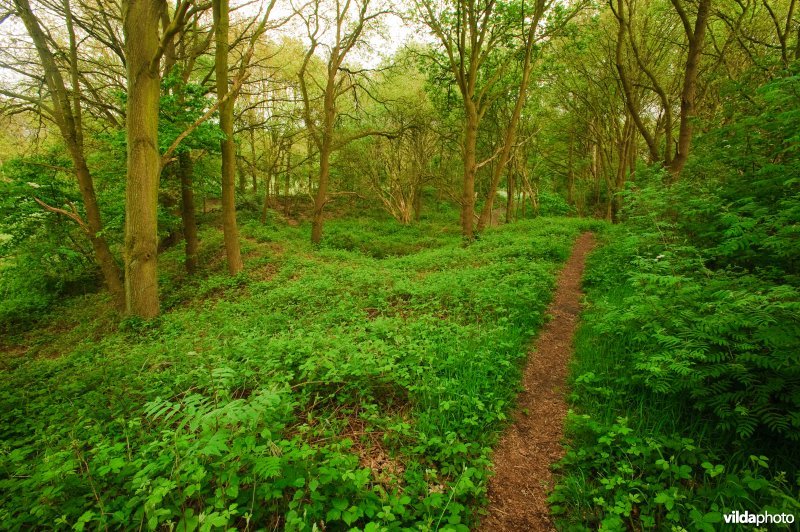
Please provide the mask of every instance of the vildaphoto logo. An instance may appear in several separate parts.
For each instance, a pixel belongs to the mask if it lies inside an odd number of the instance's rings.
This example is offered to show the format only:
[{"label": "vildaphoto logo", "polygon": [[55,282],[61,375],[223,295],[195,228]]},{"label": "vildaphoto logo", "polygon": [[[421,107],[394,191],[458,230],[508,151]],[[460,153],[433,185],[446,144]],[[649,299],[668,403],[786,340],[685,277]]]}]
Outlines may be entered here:
[{"label": "vildaphoto logo", "polygon": [[793,524],[795,521],[795,516],[792,514],[780,513],[782,514],[773,514],[766,512],[756,513],[733,511],[723,516],[725,524],[752,524],[756,525],[769,524]]}]

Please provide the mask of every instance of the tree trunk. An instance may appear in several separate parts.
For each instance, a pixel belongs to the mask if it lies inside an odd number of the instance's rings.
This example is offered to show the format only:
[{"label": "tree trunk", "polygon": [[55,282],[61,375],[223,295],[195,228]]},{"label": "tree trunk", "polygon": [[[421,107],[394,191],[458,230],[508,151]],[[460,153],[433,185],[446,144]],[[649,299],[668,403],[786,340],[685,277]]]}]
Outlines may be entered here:
[{"label": "tree trunk", "polygon": [[533,51],[534,39],[539,20],[543,12],[543,5],[537,8],[535,20],[528,31],[525,46],[525,54],[523,62],[523,69],[521,81],[518,89],[517,96],[510,120],[505,134],[503,147],[496,165],[493,169],[491,183],[485,203],[478,222],[478,231],[482,231],[486,227],[487,222],[491,223],[493,204],[501,177],[506,168],[517,133],[519,119],[526,100],[530,75],[533,64]]},{"label": "tree trunk", "polygon": [[288,147],[286,154],[285,179],[284,188],[284,215],[288,217],[289,215],[289,205],[290,183],[291,156],[291,147]]},{"label": "tree trunk", "polygon": [[794,53],[794,57],[795,61],[800,60],[800,25],[799,25],[797,30],[795,48]]},{"label": "tree trunk", "polygon": [[181,213],[185,243],[185,266],[189,274],[194,274],[197,269],[197,263],[198,241],[193,189],[193,163],[190,155],[188,151],[184,150],[178,154],[178,170],[181,188]]},{"label": "tree trunk", "polygon": [[313,157],[313,139],[310,134],[307,139],[307,163],[308,167],[307,182],[307,191],[310,196],[313,190],[313,163],[312,165]]},{"label": "tree trunk", "polygon": [[705,33],[710,10],[711,0],[700,0],[694,28],[692,32],[685,15],[680,8],[679,0],[671,0],[682,16],[689,43],[689,47],[684,74],[683,87],[681,97],[680,124],[676,155],[668,168],[674,177],[680,174],[687,161],[693,132],[693,121],[695,114],[695,106],[696,84],[700,58],[703,47]]},{"label": "tree trunk", "polygon": [[157,276],[157,214],[158,192],[161,159],[158,147],[158,122],[160,87],[158,68],[151,65],[157,53],[159,45],[158,27],[163,5],[158,0],[124,0],[123,11],[127,66],[128,93],[126,113],[127,147],[127,169],[125,235],[125,281],[126,311],[131,315],[147,319],[157,316],[159,311]]},{"label": "tree trunk", "polygon": [[513,220],[514,206],[514,193],[515,195],[514,184],[513,169],[510,169],[507,176],[507,200],[505,218],[505,223],[509,223]]},{"label": "tree trunk", "polygon": [[617,8],[613,10],[613,4],[610,4],[618,21],[618,29],[616,46],[615,51],[615,62],[624,95],[624,101],[627,109],[637,128],[640,132],[648,147],[651,161],[654,162],[659,159],[659,152],[653,136],[647,128],[641,118],[633,92],[633,85],[629,78],[625,67],[623,55],[623,48],[625,40],[625,36],[628,25],[625,16],[623,0],[617,0]]},{"label": "tree trunk", "polygon": [[417,223],[420,219],[422,206],[422,188],[420,184],[416,184],[413,193],[413,218]]},{"label": "tree trunk", "polygon": [[276,211],[280,206],[280,188],[281,184],[279,179],[281,171],[282,159],[282,153],[276,162],[275,173],[273,183],[274,188],[273,191],[273,195],[275,199],[276,207]]},{"label": "tree trunk", "polygon": [[612,198],[611,213],[611,220],[616,222],[619,211],[622,206],[622,199],[619,193],[624,189],[626,178],[626,173],[630,166],[630,157],[634,140],[634,125],[631,121],[630,115],[628,115],[625,122],[622,139],[620,143],[618,156],[619,158],[617,172]]},{"label": "tree trunk", "polygon": [[251,175],[253,194],[256,198],[258,193],[258,188],[256,166],[256,151],[255,144],[254,131],[251,127],[249,134],[250,134],[251,158],[250,171]]},{"label": "tree trunk", "polygon": [[[96,200],[88,203],[84,199],[84,206],[87,212],[87,219],[89,230],[88,234],[94,253],[96,262],[100,268],[105,283],[115,305],[119,309],[124,309],[124,289],[121,270],[111,251],[105,238],[99,235],[103,228]],[[83,197],[94,197],[94,190],[90,180],[79,184]],[[84,188],[91,188],[85,192]]]},{"label": "tree trunk", "polygon": [[86,223],[83,228],[92,245],[95,260],[101,271],[105,283],[117,307],[124,308],[125,300],[122,273],[110,250],[108,243],[102,233],[104,227],[93,183],[93,179],[87,165],[84,153],[80,100],[80,85],[78,81],[77,46],[72,25],[72,19],[69,3],[65,3],[67,25],[70,38],[70,66],[73,82],[73,94],[74,110],[71,105],[64,80],[57,65],[44,33],[27,0],[15,0],[17,11],[34,43],[45,71],[46,82],[50,91],[56,121],[73,163],[82,199],[86,213]]},{"label": "tree trunk", "polygon": [[319,244],[321,240],[323,227],[323,210],[326,202],[330,169],[330,146],[331,142],[330,138],[327,134],[323,139],[322,148],[320,151],[320,167],[318,188],[315,197],[312,221],[312,243]]},{"label": "tree trunk", "polygon": [[465,108],[466,112],[464,150],[464,169],[462,198],[461,219],[462,235],[466,241],[471,241],[474,237],[474,225],[475,177],[477,169],[476,156],[477,133],[479,117],[474,104],[470,99],[465,98]]},{"label": "tree trunk", "polygon": [[336,117],[336,110],[335,103],[336,93],[335,76],[336,70],[331,68],[336,65],[329,64],[329,68],[323,106],[324,121],[321,141],[319,145],[320,166],[318,187],[314,202],[314,208],[312,218],[312,244],[320,244],[323,228],[323,210],[327,200],[330,171],[330,159],[333,149],[334,124]]},{"label": "tree trunk", "polygon": [[[620,7],[620,17],[618,17],[619,22],[625,25],[629,39],[630,45],[639,68],[648,78],[652,85],[652,89],[656,92],[660,99],[663,111],[664,121],[663,129],[665,137],[663,156],[663,164],[666,168],[670,165],[672,156],[672,146],[673,124],[671,104],[666,92],[655,75],[642,58],[634,35],[631,29],[631,23],[630,19],[625,19]],[[655,134],[653,137],[654,145],[658,146],[658,120],[656,124]],[[650,157],[654,156],[651,150]],[[650,163],[655,163],[655,160],[651,160]],[[631,10],[631,17],[634,15]]]},{"label": "tree trunk", "polygon": [[240,250],[238,229],[236,217],[235,196],[235,148],[233,134],[233,119],[234,103],[233,98],[224,99],[228,92],[228,59],[229,45],[228,40],[229,18],[229,0],[212,0],[215,29],[215,58],[217,97],[223,103],[219,106],[220,128],[225,137],[221,142],[221,155],[222,207],[223,229],[228,270],[231,275],[237,275],[243,267]]}]

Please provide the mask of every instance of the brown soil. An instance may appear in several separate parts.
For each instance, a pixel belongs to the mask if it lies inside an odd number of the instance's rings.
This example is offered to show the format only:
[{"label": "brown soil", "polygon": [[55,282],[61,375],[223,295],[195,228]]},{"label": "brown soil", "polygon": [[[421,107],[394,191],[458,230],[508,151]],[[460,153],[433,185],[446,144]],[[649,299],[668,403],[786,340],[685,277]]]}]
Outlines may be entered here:
[{"label": "brown soil", "polygon": [[562,457],[562,445],[564,420],[567,410],[564,394],[568,365],[573,349],[572,342],[581,307],[581,280],[586,256],[595,245],[592,233],[584,233],[577,240],[572,253],[558,279],[555,297],[548,310],[552,318],[546,325],[531,350],[531,356],[523,375],[523,390],[518,397],[518,406],[513,418],[513,424],[508,427],[493,455],[494,475],[490,480],[488,493],[490,501],[488,512],[479,529],[486,531],[527,531],[554,530],[546,499],[552,487],[551,465]]}]

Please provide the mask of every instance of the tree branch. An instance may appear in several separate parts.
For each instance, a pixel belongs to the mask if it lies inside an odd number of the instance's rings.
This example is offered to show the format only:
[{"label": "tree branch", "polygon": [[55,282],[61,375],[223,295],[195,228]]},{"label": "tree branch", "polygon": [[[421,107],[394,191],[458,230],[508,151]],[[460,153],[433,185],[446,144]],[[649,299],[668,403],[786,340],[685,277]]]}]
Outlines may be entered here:
[{"label": "tree branch", "polygon": [[241,86],[247,77],[248,73],[245,73],[243,77],[239,78],[233,86],[232,90],[228,91],[224,97],[218,100],[199,118],[187,128],[178,136],[164,153],[161,158],[161,166],[162,168],[172,161],[171,157],[182,141],[203,123],[209,119],[220,106],[231,98]]},{"label": "tree branch", "polygon": [[76,222],[86,234],[91,236],[91,232],[87,224],[79,215],[75,206],[71,202],[67,202],[72,210],[71,212],[60,208],[54,207],[46,203],[37,197],[33,197],[35,201],[46,210],[58,214],[60,214],[69,218]]}]

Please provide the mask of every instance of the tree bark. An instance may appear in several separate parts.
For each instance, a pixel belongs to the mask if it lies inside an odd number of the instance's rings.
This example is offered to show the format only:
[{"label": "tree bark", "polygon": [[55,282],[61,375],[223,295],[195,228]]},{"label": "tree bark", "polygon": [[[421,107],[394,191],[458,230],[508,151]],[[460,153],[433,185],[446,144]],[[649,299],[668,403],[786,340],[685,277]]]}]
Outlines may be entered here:
[{"label": "tree bark", "polygon": [[700,0],[693,31],[687,16],[680,4],[680,0],[671,0],[682,19],[689,44],[681,97],[680,124],[676,155],[671,162],[669,169],[673,176],[679,175],[685,166],[689,154],[693,129],[693,121],[695,114],[695,106],[696,84],[699,67],[700,56],[702,51],[707,23],[710,12],[711,0]]},{"label": "tree bark", "polygon": [[126,46],[128,93],[126,116],[127,142],[127,168],[125,242],[125,281],[126,309],[129,315],[148,319],[157,316],[159,312],[157,277],[157,210],[159,178],[161,167],[161,159],[158,147],[158,122],[160,87],[158,68],[151,68],[159,47],[158,26],[163,3],[158,0],[123,0],[123,15]]},{"label": "tree bark", "polygon": [[233,119],[234,103],[233,98],[225,98],[228,92],[228,61],[229,45],[228,41],[229,19],[229,0],[213,0],[213,12],[215,27],[215,60],[217,96],[222,103],[219,107],[220,123],[220,129],[225,137],[221,142],[221,150],[222,212],[224,240],[229,274],[234,275],[239,273],[243,267],[241,256],[235,204],[235,148],[233,134]]},{"label": "tree bark", "polygon": [[507,176],[507,198],[505,218],[505,223],[509,223],[513,221],[514,205],[514,196],[515,192],[514,187],[514,178],[513,171],[514,170],[510,169]]},{"label": "tree bark", "polygon": [[320,151],[320,170],[318,180],[318,188],[315,196],[312,220],[312,243],[319,244],[321,240],[323,227],[323,213],[324,207],[327,201],[327,195],[330,171],[331,139],[331,131],[324,134]]},{"label": "tree bark", "polygon": [[190,153],[184,149],[178,155],[178,170],[181,188],[181,212],[185,242],[185,266],[189,274],[196,274],[197,266],[198,238],[195,211],[193,188],[193,164]]},{"label": "tree bark", "polygon": [[471,241],[474,237],[474,214],[475,192],[475,177],[477,169],[476,154],[477,134],[479,118],[477,109],[471,99],[464,98],[466,112],[464,150],[464,173],[462,194],[461,219],[462,235],[466,241]]}]

